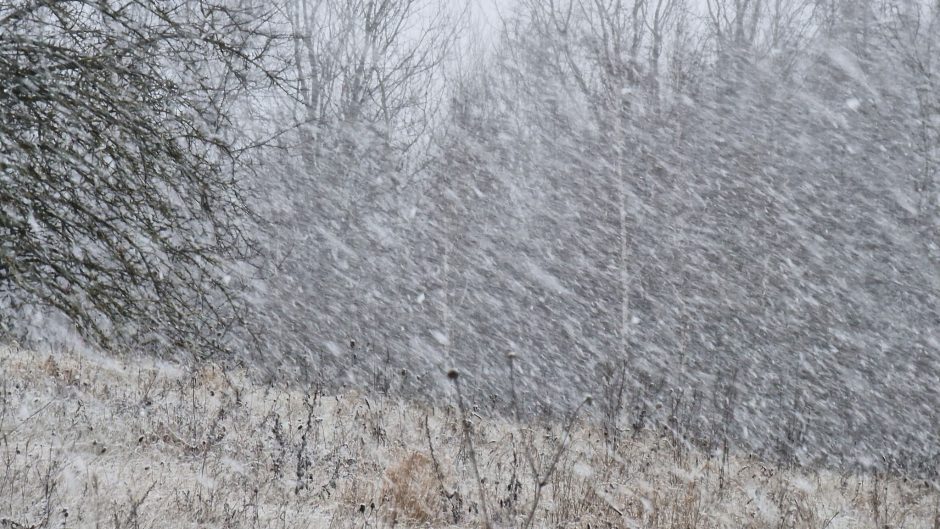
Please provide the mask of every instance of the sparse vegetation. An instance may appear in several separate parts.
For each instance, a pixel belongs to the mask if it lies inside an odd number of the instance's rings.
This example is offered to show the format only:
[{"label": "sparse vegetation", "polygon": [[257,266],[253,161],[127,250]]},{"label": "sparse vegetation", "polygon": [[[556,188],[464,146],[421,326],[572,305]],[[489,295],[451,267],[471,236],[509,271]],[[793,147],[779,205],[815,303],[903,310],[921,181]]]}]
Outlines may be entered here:
[{"label": "sparse vegetation", "polygon": [[[456,401],[432,406],[354,393],[326,395],[316,388],[292,388],[256,383],[247,372],[206,364],[191,368],[149,360],[134,365],[113,358],[70,351],[40,353],[13,347],[0,349],[0,528],[80,527],[467,527],[480,526],[698,528],[940,528],[940,497],[934,484],[897,475],[844,473],[770,464],[735,451],[726,460],[650,429],[610,442],[599,425],[582,413],[567,424],[481,417],[468,408],[462,414]],[[480,478],[477,484],[471,458],[477,459]],[[480,490],[488,501],[485,515]]]}]

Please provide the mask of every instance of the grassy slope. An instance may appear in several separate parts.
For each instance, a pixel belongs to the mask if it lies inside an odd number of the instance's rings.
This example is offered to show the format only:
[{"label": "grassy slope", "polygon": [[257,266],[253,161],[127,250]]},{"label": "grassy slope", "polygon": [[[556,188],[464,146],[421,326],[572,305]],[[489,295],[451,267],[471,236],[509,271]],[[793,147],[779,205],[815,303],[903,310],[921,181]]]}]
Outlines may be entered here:
[{"label": "grassy slope", "polygon": [[[396,400],[377,400],[354,394],[334,396],[256,385],[244,374],[206,366],[193,373],[168,364],[128,365],[115,359],[62,352],[48,356],[0,346],[0,527],[286,527],[479,526],[484,519],[459,411],[449,402],[432,409]],[[720,461],[659,438],[623,439],[614,446],[588,424],[574,424],[569,437],[559,424],[520,425],[471,415],[473,445],[493,527],[523,527],[532,509],[536,481],[531,466],[542,468],[538,481],[543,481],[531,525],[538,527],[751,528],[940,528],[940,494],[929,486],[889,476],[863,476],[780,468],[741,456],[730,457],[723,472]]]}]

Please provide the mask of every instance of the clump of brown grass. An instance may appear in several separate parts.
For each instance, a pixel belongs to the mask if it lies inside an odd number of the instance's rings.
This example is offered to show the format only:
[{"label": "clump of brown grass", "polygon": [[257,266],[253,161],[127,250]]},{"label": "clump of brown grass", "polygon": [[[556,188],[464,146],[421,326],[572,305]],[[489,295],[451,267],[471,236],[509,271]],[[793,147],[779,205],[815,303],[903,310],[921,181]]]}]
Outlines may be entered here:
[{"label": "clump of brown grass", "polygon": [[441,505],[442,499],[439,493],[432,461],[428,456],[418,452],[412,452],[390,466],[385,475],[385,484],[382,495],[387,503],[388,521],[392,523],[407,521],[423,524],[434,523],[439,524],[443,522]]}]

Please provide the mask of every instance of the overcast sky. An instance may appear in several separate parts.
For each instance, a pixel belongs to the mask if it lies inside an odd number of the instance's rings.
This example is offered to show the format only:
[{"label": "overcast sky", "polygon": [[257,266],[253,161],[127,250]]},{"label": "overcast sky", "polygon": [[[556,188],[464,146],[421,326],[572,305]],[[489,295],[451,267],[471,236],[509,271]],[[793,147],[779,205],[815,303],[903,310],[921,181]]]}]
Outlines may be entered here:
[{"label": "overcast sky", "polygon": [[474,24],[481,33],[485,35],[493,36],[497,33],[500,23],[500,16],[506,16],[518,0],[470,0],[473,14]]}]

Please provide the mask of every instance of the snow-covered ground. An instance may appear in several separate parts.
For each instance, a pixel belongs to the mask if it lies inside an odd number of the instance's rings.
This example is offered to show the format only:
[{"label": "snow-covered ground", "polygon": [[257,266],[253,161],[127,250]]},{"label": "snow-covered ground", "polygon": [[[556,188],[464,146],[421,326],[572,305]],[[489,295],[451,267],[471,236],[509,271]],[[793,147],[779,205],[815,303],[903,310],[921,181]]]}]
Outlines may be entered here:
[{"label": "snow-covered ground", "polygon": [[[466,424],[455,400],[432,407],[356,394],[324,395],[315,388],[287,388],[254,383],[248,373],[206,365],[194,369],[139,359],[131,363],[110,357],[65,351],[42,353],[0,346],[0,528],[81,527],[294,527],[478,526],[488,521],[492,527],[533,527],[754,528],[940,528],[940,497],[934,485],[890,475],[870,475],[778,467],[737,452],[724,460],[651,432],[611,440],[595,425],[576,420],[569,430],[564,424],[520,423],[481,417],[469,409]],[[485,509],[474,476],[474,459],[482,479]],[[464,423],[470,428],[472,446],[465,441]]]}]

